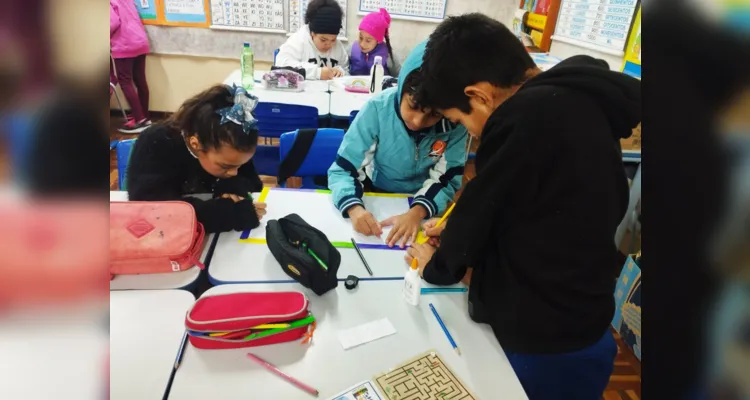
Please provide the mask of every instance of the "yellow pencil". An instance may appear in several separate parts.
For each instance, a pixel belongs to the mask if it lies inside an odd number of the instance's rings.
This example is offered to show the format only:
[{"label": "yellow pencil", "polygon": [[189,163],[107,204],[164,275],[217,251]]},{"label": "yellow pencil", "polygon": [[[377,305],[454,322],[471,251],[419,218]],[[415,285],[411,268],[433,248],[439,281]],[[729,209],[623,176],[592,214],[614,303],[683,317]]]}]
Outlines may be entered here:
[{"label": "yellow pencil", "polygon": [[[447,218],[451,213],[455,207],[456,203],[453,203],[448,209],[435,226],[435,228],[439,227]],[[424,233],[424,231],[420,231],[418,236],[417,241],[418,244],[422,244],[426,242],[429,238]]]},{"label": "yellow pencil", "polygon": [[262,325],[255,326],[251,328],[249,329],[274,329],[287,328],[291,325],[287,324],[264,324]]}]

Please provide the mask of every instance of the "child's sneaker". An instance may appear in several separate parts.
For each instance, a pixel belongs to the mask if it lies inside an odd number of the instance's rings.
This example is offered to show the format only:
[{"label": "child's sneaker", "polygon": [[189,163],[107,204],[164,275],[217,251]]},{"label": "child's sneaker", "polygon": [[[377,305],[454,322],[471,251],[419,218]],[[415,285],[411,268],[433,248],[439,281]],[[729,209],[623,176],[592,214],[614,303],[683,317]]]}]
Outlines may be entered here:
[{"label": "child's sneaker", "polygon": [[137,122],[133,119],[129,119],[121,128],[118,129],[119,132],[127,134],[132,134],[139,133],[149,127],[143,123],[147,121]]}]

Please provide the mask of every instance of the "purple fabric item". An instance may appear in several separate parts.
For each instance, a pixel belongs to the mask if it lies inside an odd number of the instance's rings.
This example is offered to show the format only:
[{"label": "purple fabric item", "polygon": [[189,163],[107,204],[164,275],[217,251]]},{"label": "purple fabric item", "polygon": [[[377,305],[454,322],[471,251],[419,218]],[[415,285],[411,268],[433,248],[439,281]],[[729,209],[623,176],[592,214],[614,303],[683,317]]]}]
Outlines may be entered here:
[{"label": "purple fabric item", "polygon": [[362,52],[358,42],[353,42],[350,60],[350,75],[369,75],[373,63],[376,56],[381,56],[383,60],[384,75],[390,75],[387,65],[387,61],[389,57],[387,46],[385,43],[380,43],[369,53],[364,53]]},{"label": "purple fabric item", "polygon": [[149,44],[146,32],[136,8],[133,0],[110,0],[110,46],[112,55],[114,59],[125,58],[131,58],[150,53]]}]

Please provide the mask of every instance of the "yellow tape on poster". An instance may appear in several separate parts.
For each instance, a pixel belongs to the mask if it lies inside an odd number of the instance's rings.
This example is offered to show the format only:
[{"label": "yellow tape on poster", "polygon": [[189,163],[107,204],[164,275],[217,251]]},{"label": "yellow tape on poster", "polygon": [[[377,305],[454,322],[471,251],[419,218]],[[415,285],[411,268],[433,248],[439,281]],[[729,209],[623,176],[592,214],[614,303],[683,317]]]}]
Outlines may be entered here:
[{"label": "yellow tape on poster", "polygon": [[641,79],[641,7],[639,6],[631,31],[626,49],[622,72],[631,76]]}]

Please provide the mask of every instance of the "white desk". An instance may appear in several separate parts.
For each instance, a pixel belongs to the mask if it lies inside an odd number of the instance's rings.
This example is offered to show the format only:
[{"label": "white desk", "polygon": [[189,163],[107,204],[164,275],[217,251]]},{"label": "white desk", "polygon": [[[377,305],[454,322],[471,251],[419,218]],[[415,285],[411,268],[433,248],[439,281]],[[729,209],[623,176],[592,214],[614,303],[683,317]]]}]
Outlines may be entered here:
[{"label": "white desk", "polygon": [[[175,376],[170,394],[169,400],[230,399],[306,399],[310,396],[246,359],[247,352],[252,352],[297,379],[319,390],[321,399],[326,399],[361,381],[367,380],[420,354],[435,349],[446,364],[470,389],[480,399],[523,399],[527,398],[512,368],[489,326],[473,323],[467,313],[467,293],[423,296],[419,306],[409,306],[401,297],[403,283],[399,281],[377,281],[359,285],[357,289],[348,292],[342,285],[322,296],[307,292],[311,310],[318,321],[311,346],[295,342],[251,348],[224,350],[199,350],[188,344],[182,364]],[[337,338],[338,331],[386,317],[396,329],[396,334],[344,351]],[[257,284],[253,285],[223,285],[211,288],[203,295],[244,291],[270,291],[299,290],[299,286],[291,284]],[[429,302],[433,303],[461,350],[461,357],[455,354],[442,330],[428,307]]]},{"label": "white desk", "polygon": [[166,290],[164,291],[136,291],[110,292],[110,395],[112,400],[149,399],[160,399],[166,388],[183,338],[185,313],[194,302],[192,293],[180,290]]},{"label": "white desk", "polygon": [[[184,271],[153,274],[125,275],[116,275],[114,279],[110,281],[110,290],[131,290],[136,289],[147,290],[170,289],[182,289],[194,283],[199,277],[201,270],[196,266]],[[201,262],[206,263],[209,250],[214,237],[213,233],[205,235],[204,246],[200,259]],[[126,191],[110,191],[110,201],[128,201],[128,196]],[[200,194],[195,197],[204,198],[210,198],[211,194]]]},{"label": "white desk", "polygon": [[330,113],[333,118],[348,118],[351,112],[360,110],[362,107],[372,96],[371,94],[357,93],[342,91],[333,91],[330,96]]},{"label": "white desk", "polygon": [[[305,80],[304,85],[304,91],[309,92],[329,92],[329,81],[313,80]],[[228,76],[223,83],[229,85],[235,84],[241,87],[241,70],[237,69]],[[254,78],[256,85],[260,85],[264,74],[270,71],[254,71]]]},{"label": "white desk", "polygon": [[[265,244],[244,243],[239,241],[241,232],[221,232],[209,268],[209,279],[212,284],[217,285],[233,283],[266,283],[295,282],[282,269]],[[404,259],[405,251],[395,250],[361,249],[373,273],[371,278],[354,249],[340,248],[341,260],[337,276],[340,281],[345,280],[348,275],[354,275],[363,280],[403,279],[408,267]]]},{"label": "white desk", "polygon": [[[295,282],[285,274],[265,243],[252,243],[240,242],[241,231],[223,232],[219,237],[209,267],[209,279],[213,285],[232,283]],[[335,238],[331,226],[344,226],[349,230],[350,222],[342,218],[331,202],[330,196],[313,191],[271,188],[265,200],[269,212],[264,218],[260,227],[255,229],[265,233],[265,222],[272,219],[278,219],[292,212],[298,214],[310,224],[327,233],[328,239],[346,241],[353,233],[348,233],[339,238]],[[364,280],[403,279],[408,266],[404,259],[406,251],[398,249],[361,249],[373,273],[371,278],[354,248],[337,248],[342,257],[337,276],[339,280],[345,280],[348,275],[354,275]],[[396,208],[394,202],[404,201],[403,210],[408,210],[405,199],[394,199],[387,197],[365,195],[364,201],[379,220],[389,217]],[[253,198],[258,199],[261,195],[254,193]]]}]

